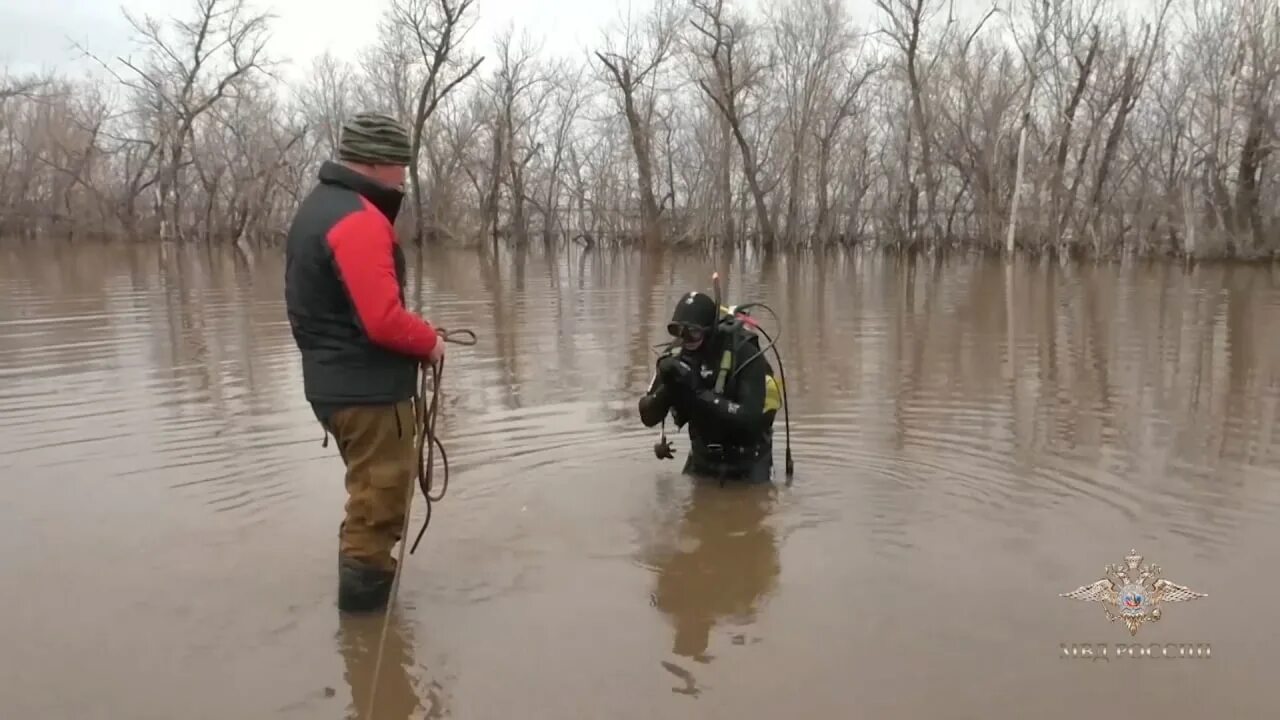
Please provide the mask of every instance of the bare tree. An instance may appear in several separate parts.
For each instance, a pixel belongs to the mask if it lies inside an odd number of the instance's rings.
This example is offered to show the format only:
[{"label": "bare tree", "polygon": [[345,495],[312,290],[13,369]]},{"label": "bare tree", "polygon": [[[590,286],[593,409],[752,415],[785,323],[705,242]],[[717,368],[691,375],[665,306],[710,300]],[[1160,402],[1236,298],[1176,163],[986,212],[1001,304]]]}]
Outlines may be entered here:
[{"label": "bare tree", "polygon": [[13,97],[30,97],[32,93],[40,89],[46,85],[46,81],[36,78],[0,78],[0,102]]},{"label": "bare tree", "polygon": [[470,30],[470,26],[463,21],[474,0],[393,0],[389,12],[396,31],[406,34],[417,51],[425,69],[425,76],[421,82],[413,112],[411,161],[409,171],[414,201],[415,232],[413,237],[416,244],[421,245],[426,234],[423,207],[423,193],[419,167],[422,139],[425,126],[442,100],[477,69],[483,60],[457,57],[457,49]]},{"label": "bare tree", "polygon": [[500,187],[506,184],[510,203],[508,228],[500,234],[514,237],[521,245],[528,241],[529,220],[526,208],[530,198],[526,184],[528,168],[544,147],[538,138],[539,125],[554,86],[548,77],[541,72],[537,61],[538,49],[525,35],[516,47],[513,29],[509,27],[499,35],[496,42],[499,64],[486,89],[491,99],[493,116],[491,122],[492,153],[482,221],[482,237],[492,233],[496,240],[499,234]]},{"label": "bare tree", "polygon": [[309,83],[298,90],[298,101],[319,140],[323,143],[326,153],[331,155],[336,152],[340,142],[341,127],[345,119],[351,114],[354,101],[354,69],[327,51],[313,60]]},{"label": "bare tree", "polygon": [[659,223],[659,208],[655,190],[653,146],[653,121],[659,89],[657,76],[662,66],[670,57],[677,37],[678,24],[682,15],[675,0],[656,0],[651,12],[639,23],[626,22],[623,28],[622,48],[617,47],[614,38],[609,37],[604,51],[597,51],[595,55],[606,71],[608,79],[614,86],[627,126],[636,164],[640,206],[642,243],[649,248],[661,242],[662,232]]},{"label": "bare tree", "polygon": [[569,184],[563,178],[566,168],[570,162],[569,153],[574,131],[585,101],[584,68],[573,68],[564,63],[559,63],[547,71],[553,82],[551,101],[555,109],[547,124],[545,131],[549,148],[545,154],[544,187],[540,197],[544,219],[543,226],[543,243],[549,247],[554,237],[568,234],[569,230],[564,223],[561,203]]},{"label": "bare tree", "polygon": [[400,232],[415,239],[478,242],[620,244],[641,240],[649,248],[758,240],[768,248],[851,243],[909,251],[962,248],[997,251],[1012,238],[1018,252],[1064,254],[1172,253],[1190,256],[1275,257],[1280,254],[1280,10],[1271,2],[1156,0],[1141,7],[1116,0],[1004,0],[967,10],[946,0],[878,0],[874,17],[854,18],[838,0],[789,0],[777,7],[748,10],[721,0],[657,0],[616,27],[585,56],[565,56],[514,27],[487,42],[494,68],[480,76],[480,59],[464,53],[475,0],[395,0],[380,22],[380,36],[349,63],[322,53],[298,86],[284,87],[267,55],[269,18],[238,0],[194,0],[182,19],[131,18],[139,51],[106,63],[106,82],[51,73],[19,78],[0,72],[0,236],[183,237],[253,247],[278,243],[297,203],[314,182],[316,167],[335,152],[342,120],[356,109],[378,109],[407,119],[413,127],[412,200]]},{"label": "bare tree", "polygon": [[148,101],[154,111],[149,130],[160,151],[160,165],[156,204],[161,237],[182,237],[183,207],[183,171],[191,163],[186,153],[197,121],[237,88],[237,84],[270,65],[265,51],[271,14],[253,12],[244,0],[194,0],[192,18],[185,21],[172,21],[172,39],[161,20],[148,15],[138,18],[124,11],[145,56],[140,61],[122,57],[119,61],[132,77],[127,79],[106,63],[102,63],[120,82]]},{"label": "bare tree", "polygon": [[[906,140],[902,149],[902,169],[906,185],[905,192],[906,210],[905,241],[909,247],[915,247],[920,241],[921,232],[918,205],[921,181],[926,201],[925,224],[931,226],[936,220],[938,181],[933,164],[934,142],[931,136],[928,110],[925,97],[928,66],[925,59],[924,26],[930,16],[938,11],[939,7],[933,7],[935,0],[875,0],[875,4],[885,15],[889,25],[884,31],[902,54],[902,67],[908,87],[909,127]],[[919,146],[919,174],[911,160],[911,149],[916,142]]]},{"label": "bare tree", "polygon": [[723,115],[742,155],[743,169],[754,204],[763,246],[770,251],[776,250],[776,234],[773,220],[766,205],[765,193],[760,180],[760,169],[755,150],[748,142],[743,132],[744,118],[750,111],[751,94],[760,90],[762,76],[768,69],[765,64],[752,60],[750,50],[751,27],[742,19],[726,17],[723,0],[692,0],[693,7],[701,14],[700,20],[691,20],[692,25],[706,38],[704,53],[711,67],[713,82],[709,84],[700,78],[697,83]]},{"label": "bare tree", "polygon": [[1234,221],[1238,233],[1249,240],[1249,250],[1256,252],[1263,247],[1265,227],[1262,215],[1260,190],[1264,165],[1280,144],[1280,101],[1276,101],[1280,90],[1280,6],[1246,2],[1243,6],[1242,40],[1237,75],[1243,78],[1240,103],[1247,119],[1238,161]]}]

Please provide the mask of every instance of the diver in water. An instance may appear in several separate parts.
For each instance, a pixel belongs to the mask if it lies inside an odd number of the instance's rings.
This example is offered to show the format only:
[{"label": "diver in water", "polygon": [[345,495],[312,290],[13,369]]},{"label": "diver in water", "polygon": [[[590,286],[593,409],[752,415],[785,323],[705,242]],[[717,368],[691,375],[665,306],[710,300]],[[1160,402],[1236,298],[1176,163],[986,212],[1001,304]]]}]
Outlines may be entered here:
[{"label": "diver in water", "polygon": [[655,377],[638,404],[641,421],[649,428],[661,423],[670,411],[677,429],[687,424],[691,448],[684,473],[727,479],[743,479],[753,482],[771,482],[773,466],[772,450],[773,422],[780,405],[778,387],[755,332],[733,313],[723,313],[718,301],[704,293],[692,291],[684,295],[676,306],[667,329],[674,339],[672,347],[657,360]]}]

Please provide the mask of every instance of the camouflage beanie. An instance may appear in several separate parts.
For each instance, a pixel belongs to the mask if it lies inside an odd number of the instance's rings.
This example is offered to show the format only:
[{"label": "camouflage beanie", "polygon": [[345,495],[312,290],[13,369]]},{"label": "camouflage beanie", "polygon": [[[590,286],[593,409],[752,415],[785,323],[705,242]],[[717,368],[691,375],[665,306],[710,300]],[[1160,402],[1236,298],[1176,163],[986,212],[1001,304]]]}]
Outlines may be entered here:
[{"label": "camouflage beanie", "polygon": [[411,157],[411,143],[404,125],[388,115],[367,112],[357,114],[346,121],[342,127],[338,153],[339,160],[375,165],[409,165]]}]

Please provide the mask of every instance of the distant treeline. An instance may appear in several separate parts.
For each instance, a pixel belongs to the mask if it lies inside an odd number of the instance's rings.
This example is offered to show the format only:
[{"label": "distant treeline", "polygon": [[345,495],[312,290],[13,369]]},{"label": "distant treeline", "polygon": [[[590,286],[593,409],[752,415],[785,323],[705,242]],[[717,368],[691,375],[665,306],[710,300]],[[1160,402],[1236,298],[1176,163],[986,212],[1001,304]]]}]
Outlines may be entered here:
[{"label": "distant treeline", "polygon": [[174,19],[128,16],[143,51],[131,57],[100,57],[81,47],[109,80],[0,76],[0,236],[63,236],[277,244],[320,162],[333,155],[342,118],[361,109],[387,110],[407,120],[418,148],[400,232],[417,242],[750,243],[766,248],[862,244],[913,250],[937,248],[1003,249],[1010,240],[1025,251],[1262,256],[1280,254],[1280,5],[1230,0],[1152,0],[1139,13],[1120,0],[998,0],[988,13],[954,17],[952,0],[876,0],[877,14],[853,20],[841,0],[784,0],[748,14],[720,0],[656,0],[591,47],[556,55],[522,33],[507,30],[482,58],[462,50],[479,10],[474,0],[394,0],[380,23],[381,39],[353,65],[322,55],[298,86],[282,87],[268,38],[273,18],[242,0],[197,0]]}]

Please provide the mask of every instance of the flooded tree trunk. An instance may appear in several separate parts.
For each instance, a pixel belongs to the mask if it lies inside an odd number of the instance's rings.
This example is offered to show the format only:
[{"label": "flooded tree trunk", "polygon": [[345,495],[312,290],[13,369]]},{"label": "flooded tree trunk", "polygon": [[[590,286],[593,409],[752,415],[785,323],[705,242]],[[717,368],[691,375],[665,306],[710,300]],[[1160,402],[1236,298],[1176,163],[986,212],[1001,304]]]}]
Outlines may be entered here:
[{"label": "flooded tree trunk", "polygon": [[417,47],[426,68],[426,74],[418,91],[413,118],[409,172],[414,202],[414,244],[421,246],[426,235],[426,214],[424,210],[420,158],[424,130],[427,122],[443,99],[479,67],[484,58],[476,59],[450,80],[444,81],[444,68],[454,57],[460,39],[459,26],[474,0],[393,0],[391,5],[392,31],[410,47]]},{"label": "flooded tree trunk", "polygon": [[776,251],[776,232],[760,181],[760,171],[754,150],[745,137],[742,128],[742,99],[759,80],[761,70],[759,65],[754,65],[750,57],[743,57],[744,48],[737,40],[724,15],[723,0],[694,0],[694,5],[704,17],[705,27],[694,21],[693,26],[706,38],[709,45],[703,52],[710,64],[715,80],[714,88],[699,78],[698,84],[724,117],[741,153],[744,173],[754,206],[759,233],[766,252]]}]

